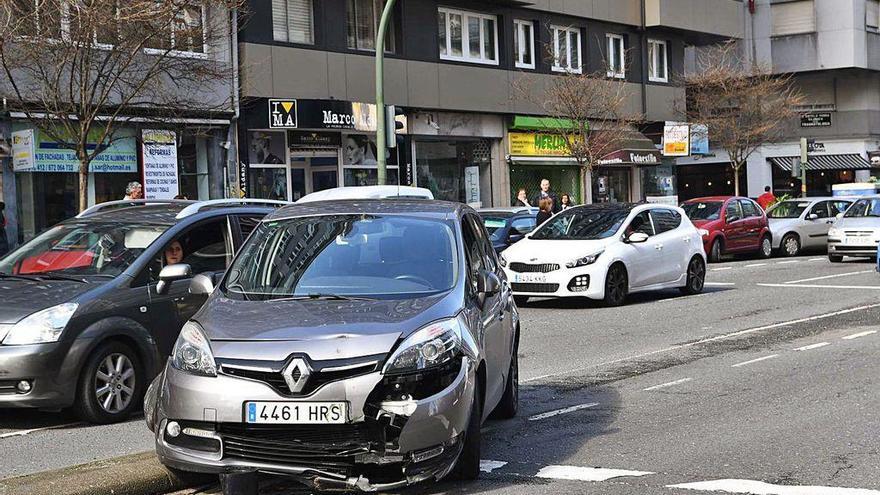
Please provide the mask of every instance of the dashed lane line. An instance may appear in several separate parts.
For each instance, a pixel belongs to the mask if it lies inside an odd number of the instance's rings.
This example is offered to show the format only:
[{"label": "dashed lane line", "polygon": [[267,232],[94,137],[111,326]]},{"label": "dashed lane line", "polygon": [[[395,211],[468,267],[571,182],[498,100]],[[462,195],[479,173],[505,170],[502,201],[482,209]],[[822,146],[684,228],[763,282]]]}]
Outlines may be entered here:
[{"label": "dashed lane line", "polygon": [[711,271],[715,272],[722,271],[731,270],[734,268],[732,267],[718,267],[720,268],[715,268],[711,269]]},{"label": "dashed lane line", "polygon": [[542,468],[536,475],[537,478],[582,481],[597,482],[605,481],[611,479],[625,477],[637,477],[655,474],[651,472],[589,467],[551,465]]},{"label": "dashed lane line", "polygon": [[782,261],[776,262],[776,264],[781,265],[798,263],[802,261],[800,260],[789,260],[785,261]]},{"label": "dashed lane line", "polygon": [[24,436],[34,433],[49,430],[66,428],[67,427],[80,425],[82,423],[70,423],[68,424],[56,425],[45,427],[22,430],[14,431],[6,433],[0,434],[0,439]]},{"label": "dashed lane line", "polygon": [[765,266],[769,264],[767,263],[754,263],[756,264],[751,264],[743,266],[746,268],[751,268]]},{"label": "dashed lane line", "polygon": [[692,378],[685,378],[665,383],[653,386],[643,389],[643,391],[651,391],[665,388],[685,383],[692,381]]},{"label": "dashed lane line", "polygon": [[779,356],[778,354],[770,355],[755,359],[735,364],[730,367],[734,368],[741,367],[756,363],[775,358]]},{"label": "dashed lane line", "polygon": [[811,350],[831,345],[830,342],[822,342],[820,343],[819,343],[808,345],[794,349],[794,351],[804,351]]},{"label": "dashed lane line", "polygon": [[486,460],[480,460],[480,472],[490,473],[495,470],[503,467],[507,465],[508,463],[504,461]]},{"label": "dashed lane line", "polygon": [[527,419],[530,421],[535,421],[547,419],[553,417],[560,415],[578,411],[594,407],[599,405],[599,403],[588,403],[568,407],[550,411],[543,413],[531,416]]},{"label": "dashed lane line", "polygon": [[807,261],[812,262],[824,261],[828,258],[812,258]]},{"label": "dashed lane line", "polygon": [[733,286],[737,285],[735,283],[727,282],[704,282],[704,286],[711,287],[726,287]]},{"label": "dashed lane line", "polygon": [[830,275],[797,280],[785,282],[785,284],[797,284],[799,283],[816,281],[855,275],[871,273],[875,272],[875,270],[861,270],[863,271],[852,272]]},{"label": "dashed lane line", "polygon": [[872,331],[867,331],[854,334],[843,337],[842,338],[842,339],[847,340],[851,340],[871,335],[875,334],[878,332],[875,330],[870,330]]},{"label": "dashed lane line", "polygon": [[675,488],[691,490],[759,495],[880,495],[880,491],[867,489],[836,487],[814,486],[777,485],[752,480],[730,479],[668,485],[667,488]]},{"label": "dashed lane line", "polygon": [[781,284],[767,283],[758,283],[757,286],[766,287],[776,287],[795,288],[828,289],[848,289],[871,290],[880,290],[880,286],[867,286],[845,285],[833,285],[811,284],[805,284],[785,283]]}]

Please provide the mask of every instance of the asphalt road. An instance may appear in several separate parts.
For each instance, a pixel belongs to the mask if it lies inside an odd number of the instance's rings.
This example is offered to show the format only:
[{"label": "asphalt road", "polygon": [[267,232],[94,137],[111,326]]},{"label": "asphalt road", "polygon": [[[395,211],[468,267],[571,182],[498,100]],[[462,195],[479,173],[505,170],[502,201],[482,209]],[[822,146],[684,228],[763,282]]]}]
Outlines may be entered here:
[{"label": "asphalt road", "polygon": [[[880,301],[880,277],[867,262],[829,263],[820,255],[791,259],[743,260],[711,265],[706,293],[684,298],[674,291],[633,296],[629,306],[609,309],[581,301],[535,301],[522,309],[523,329],[521,348],[522,414],[516,420],[488,423],[484,429],[485,476],[478,482],[462,486],[446,484],[415,487],[409,493],[467,492],[472,493],[701,493],[835,494],[880,494],[880,452],[876,432],[880,426],[880,365],[874,357],[880,348]],[[0,416],[0,478],[151,449],[149,434],[141,421],[106,427],[84,427],[59,414],[1,411]],[[293,493],[292,484],[280,483],[266,493]]]}]

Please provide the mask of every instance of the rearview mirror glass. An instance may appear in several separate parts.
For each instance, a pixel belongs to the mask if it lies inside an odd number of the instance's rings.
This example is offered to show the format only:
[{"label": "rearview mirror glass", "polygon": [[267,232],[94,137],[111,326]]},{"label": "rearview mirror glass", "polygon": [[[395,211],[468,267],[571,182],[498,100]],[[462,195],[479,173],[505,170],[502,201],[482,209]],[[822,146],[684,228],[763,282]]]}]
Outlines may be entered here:
[{"label": "rearview mirror glass", "polygon": [[190,277],[192,272],[191,266],[187,264],[174,264],[166,266],[161,270],[156,288],[157,294],[163,294],[167,293],[171,283],[177,280],[185,279]]},{"label": "rearview mirror glass", "polygon": [[647,241],[649,237],[648,234],[640,232],[631,233],[627,240],[630,243],[643,243]]}]

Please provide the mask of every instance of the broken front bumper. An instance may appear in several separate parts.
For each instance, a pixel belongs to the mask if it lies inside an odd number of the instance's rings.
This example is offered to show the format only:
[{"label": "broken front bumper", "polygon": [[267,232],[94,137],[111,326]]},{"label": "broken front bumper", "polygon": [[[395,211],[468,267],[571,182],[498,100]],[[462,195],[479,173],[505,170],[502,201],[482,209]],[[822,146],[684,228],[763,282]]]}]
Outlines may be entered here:
[{"label": "broken front bumper", "polygon": [[[401,380],[375,372],[328,383],[306,397],[283,395],[267,383],[221,374],[217,377],[200,377],[181,372],[169,366],[156,382],[145,400],[148,423],[155,434],[157,454],[164,464],[187,471],[214,473],[261,472],[291,475],[317,489],[374,491],[394,488],[430,479],[439,479],[449,472],[458,456],[470,416],[476,377],[475,365],[468,358],[462,357],[443,370]],[[244,423],[244,404],[249,401],[328,402],[345,400],[349,405],[349,422],[344,425],[252,425]],[[430,395],[401,400],[401,386],[406,396],[406,382],[429,389]],[[181,433],[172,439],[167,432],[170,421],[180,425]]]}]

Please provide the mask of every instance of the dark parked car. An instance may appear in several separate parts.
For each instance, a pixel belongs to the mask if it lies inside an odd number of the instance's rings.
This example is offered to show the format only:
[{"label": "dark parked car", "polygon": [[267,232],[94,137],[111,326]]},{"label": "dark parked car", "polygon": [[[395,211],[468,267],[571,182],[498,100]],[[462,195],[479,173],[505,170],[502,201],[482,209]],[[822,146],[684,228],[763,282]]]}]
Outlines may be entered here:
[{"label": "dark parked car", "polygon": [[103,203],[51,228],[0,260],[0,407],[73,408],[86,422],[103,423],[119,422],[141,407],[141,399],[149,382],[163,366],[183,324],[203,303],[207,296],[188,294],[189,281],[161,284],[158,276],[165,265],[182,262],[191,266],[191,273],[222,274],[239,246],[264,216],[283,203],[260,201],[219,200],[202,202],[141,200]]},{"label": "dark parked car", "polygon": [[700,231],[708,259],[712,262],[718,262],[724,254],[756,253],[765,258],[771,257],[772,251],[772,237],[764,210],[753,200],[743,197],[714,196],[689,200],[681,205],[691,221]]},{"label": "dark parked car", "polygon": [[490,240],[496,252],[499,253],[520,240],[535,229],[536,223],[537,208],[524,207],[520,208],[504,208],[482,209],[478,211],[490,236]]}]

